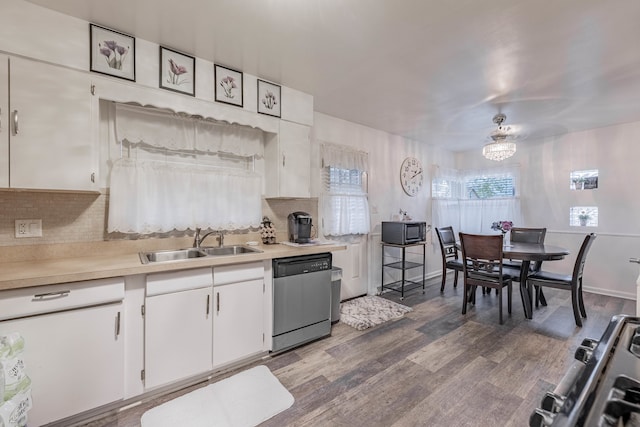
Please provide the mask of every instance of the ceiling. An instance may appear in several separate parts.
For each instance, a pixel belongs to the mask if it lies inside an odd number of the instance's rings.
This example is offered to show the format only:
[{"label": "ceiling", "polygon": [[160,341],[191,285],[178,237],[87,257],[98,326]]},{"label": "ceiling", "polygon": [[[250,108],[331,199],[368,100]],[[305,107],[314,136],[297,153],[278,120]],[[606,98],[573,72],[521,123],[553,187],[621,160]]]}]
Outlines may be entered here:
[{"label": "ceiling", "polygon": [[314,95],[315,111],[455,151],[478,148],[489,141],[489,134],[496,128],[491,119],[498,111],[507,115],[505,123],[523,141],[587,129],[640,120],[640,0],[619,0],[614,3],[600,0],[200,0],[28,0],[34,3],[211,61]]}]

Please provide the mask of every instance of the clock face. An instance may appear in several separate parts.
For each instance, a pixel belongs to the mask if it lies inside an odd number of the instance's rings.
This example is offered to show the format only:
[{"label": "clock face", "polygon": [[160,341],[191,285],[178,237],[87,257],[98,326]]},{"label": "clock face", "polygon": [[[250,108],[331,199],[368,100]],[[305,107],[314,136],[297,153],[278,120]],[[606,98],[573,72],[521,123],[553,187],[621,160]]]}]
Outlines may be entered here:
[{"label": "clock face", "polygon": [[421,162],[417,159],[412,157],[408,157],[403,161],[400,172],[400,178],[403,189],[408,196],[416,196],[422,187],[423,181],[423,170]]}]

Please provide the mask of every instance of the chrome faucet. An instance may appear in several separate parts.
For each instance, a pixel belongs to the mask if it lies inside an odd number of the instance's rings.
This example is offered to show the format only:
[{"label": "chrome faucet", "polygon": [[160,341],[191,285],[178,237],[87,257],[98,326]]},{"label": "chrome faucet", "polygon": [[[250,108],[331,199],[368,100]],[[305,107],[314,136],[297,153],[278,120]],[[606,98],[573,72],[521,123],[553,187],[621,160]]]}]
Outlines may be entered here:
[{"label": "chrome faucet", "polygon": [[217,233],[219,233],[219,247],[223,246],[224,236],[224,231],[221,230],[217,231],[213,231],[205,233],[201,238],[200,236],[201,228],[196,228],[195,233],[193,245],[194,248],[200,248],[201,245],[205,238],[212,234]]}]

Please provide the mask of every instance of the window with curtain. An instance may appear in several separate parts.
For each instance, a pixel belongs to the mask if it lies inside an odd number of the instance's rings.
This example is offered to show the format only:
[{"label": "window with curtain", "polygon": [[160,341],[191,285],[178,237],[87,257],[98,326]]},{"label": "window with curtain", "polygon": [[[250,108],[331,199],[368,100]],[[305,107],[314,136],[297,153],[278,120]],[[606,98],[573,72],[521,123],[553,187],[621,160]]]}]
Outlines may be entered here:
[{"label": "window with curtain", "polygon": [[233,230],[259,227],[261,220],[262,177],[253,170],[253,160],[263,155],[262,132],[257,129],[217,122],[152,108],[110,103],[101,107],[112,109],[112,124],[114,141],[110,141],[110,193],[107,232],[147,234],[180,231],[197,228]]},{"label": "window with curtain", "polygon": [[345,146],[325,143],[321,145],[323,190],[321,196],[323,235],[331,237],[368,234],[370,230],[370,216],[366,186],[366,176],[368,169],[368,154]]},{"label": "window with curtain", "polygon": [[519,166],[515,165],[481,170],[473,170],[461,171],[441,168],[435,165],[432,180],[433,211],[432,215],[434,223],[438,227],[452,225],[455,230],[469,233],[490,234],[495,232],[491,230],[491,224],[496,221],[509,220],[516,225],[522,226],[522,219],[519,196]]}]

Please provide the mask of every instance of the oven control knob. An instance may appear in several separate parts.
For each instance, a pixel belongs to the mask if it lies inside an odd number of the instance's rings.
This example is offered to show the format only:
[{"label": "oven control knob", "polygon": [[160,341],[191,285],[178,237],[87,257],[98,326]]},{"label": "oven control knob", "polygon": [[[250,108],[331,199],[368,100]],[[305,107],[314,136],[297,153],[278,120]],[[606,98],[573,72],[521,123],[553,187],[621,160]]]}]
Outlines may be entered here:
[{"label": "oven control knob", "polygon": [[541,403],[541,409],[548,411],[552,413],[557,413],[560,409],[564,403],[565,397],[556,394],[551,392],[547,392]]},{"label": "oven control knob", "polygon": [[536,408],[534,412],[530,417],[529,422],[529,427],[544,427],[551,426],[553,422],[555,416],[556,415],[548,411],[538,408]]},{"label": "oven control knob", "polygon": [[588,347],[592,349],[595,349],[599,342],[600,341],[588,338],[584,338],[581,344],[581,345],[585,347]]},{"label": "oven control knob", "polygon": [[591,357],[593,353],[593,349],[589,347],[579,346],[576,350],[574,356],[577,360],[586,364]]}]

